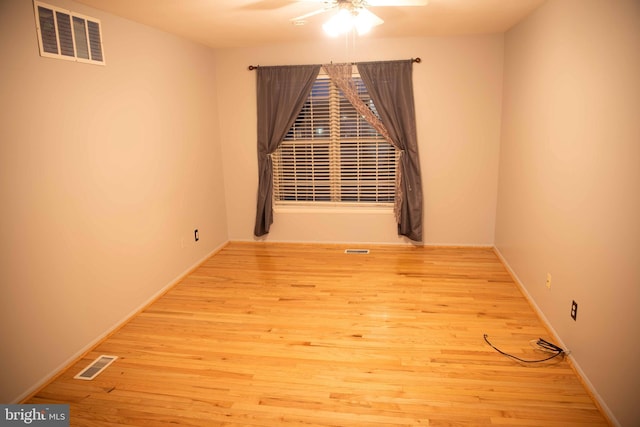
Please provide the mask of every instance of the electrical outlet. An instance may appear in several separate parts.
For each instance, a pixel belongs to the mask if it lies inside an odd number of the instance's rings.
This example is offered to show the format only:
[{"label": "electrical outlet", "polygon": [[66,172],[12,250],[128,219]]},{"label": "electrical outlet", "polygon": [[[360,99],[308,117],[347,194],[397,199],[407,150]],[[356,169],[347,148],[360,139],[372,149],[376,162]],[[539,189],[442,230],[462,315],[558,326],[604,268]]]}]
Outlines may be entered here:
[{"label": "electrical outlet", "polygon": [[572,319],[575,321],[577,320],[577,315],[578,305],[576,301],[572,301],[571,312],[570,314]]},{"label": "electrical outlet", "polygon": [[549,273],[547,273],[546,283],[546,287],[549,289],[551,289],[551,274]]},{"label": "electrical outlet", "polygon": [[194,232],[194,238],[195,242],[198,242],[199,240],[199,233],[198,229],[195,229]]}]

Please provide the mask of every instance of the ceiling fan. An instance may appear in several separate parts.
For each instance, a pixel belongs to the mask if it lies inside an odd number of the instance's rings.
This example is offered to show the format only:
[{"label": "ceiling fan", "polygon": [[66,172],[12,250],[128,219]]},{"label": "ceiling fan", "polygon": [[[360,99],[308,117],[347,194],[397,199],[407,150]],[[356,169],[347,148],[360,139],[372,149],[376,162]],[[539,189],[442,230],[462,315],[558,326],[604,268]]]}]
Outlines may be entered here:
[{"label": "ceiling fan", "polygon": [[334,36],[348,32],[354,29],[360,34],[366,33],[373,27],[385,23],[382,19],[369,10],[369,7],[413,6],[426,6],[429,0],[323,0],[324,7],[289,20],[295,25],[305,25],[308,18],[331,11],[335,11],[331,18],[322,27],[329,35]]}]

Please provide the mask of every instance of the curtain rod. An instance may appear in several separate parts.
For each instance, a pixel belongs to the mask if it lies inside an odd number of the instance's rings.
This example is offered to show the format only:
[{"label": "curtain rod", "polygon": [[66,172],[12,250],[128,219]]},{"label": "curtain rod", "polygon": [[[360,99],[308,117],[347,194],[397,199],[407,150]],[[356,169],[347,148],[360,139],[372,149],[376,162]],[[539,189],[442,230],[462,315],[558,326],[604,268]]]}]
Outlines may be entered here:
[{"label": "curtain rod", "polygon": [[[261,66],[257,65],[249,65],[248,68],[249,71],[252,71],[257,69]],[[415,58],[411,58],[411,61],[414,63],[421,63],[421,58],[419,57]]]}]

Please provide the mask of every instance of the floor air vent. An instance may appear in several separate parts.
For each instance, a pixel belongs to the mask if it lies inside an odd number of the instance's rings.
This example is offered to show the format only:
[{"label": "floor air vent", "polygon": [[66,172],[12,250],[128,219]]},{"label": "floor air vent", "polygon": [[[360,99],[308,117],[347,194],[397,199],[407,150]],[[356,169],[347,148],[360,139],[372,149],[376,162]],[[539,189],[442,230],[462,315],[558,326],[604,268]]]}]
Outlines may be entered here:
[{"label": "floor air vent", "polygon": [[369,250],[367,249],[346,249],[345,252],[347,254],[369,254]]},{"label": "floor air vent", "polygon": [[87,367],[74,377],[75,379],[88,380],[92,380],[118,358],[115,356],[101,355]]}]

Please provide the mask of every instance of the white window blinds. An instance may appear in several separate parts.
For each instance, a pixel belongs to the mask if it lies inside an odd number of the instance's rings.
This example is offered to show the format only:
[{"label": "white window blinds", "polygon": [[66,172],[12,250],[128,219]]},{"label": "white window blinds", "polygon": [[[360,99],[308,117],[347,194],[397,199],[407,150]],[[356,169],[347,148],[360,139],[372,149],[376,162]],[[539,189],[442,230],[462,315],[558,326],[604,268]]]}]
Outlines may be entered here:
[{"label": "white window blinds", "polygon": [[[319,76],[302,110],[277,151],[273,156],[274,174],[274,202],[279,205],[303,202],[324,202],[393,205],[395,192],[396,160],[396,149],[383,138],[355,109],[336,86],[325,76]],[[361,98],[375,113],[375,108],[360,77],[354,77]]]}]

